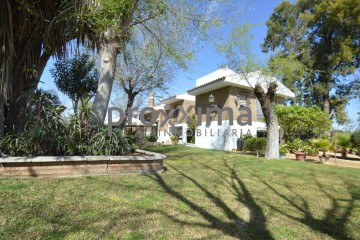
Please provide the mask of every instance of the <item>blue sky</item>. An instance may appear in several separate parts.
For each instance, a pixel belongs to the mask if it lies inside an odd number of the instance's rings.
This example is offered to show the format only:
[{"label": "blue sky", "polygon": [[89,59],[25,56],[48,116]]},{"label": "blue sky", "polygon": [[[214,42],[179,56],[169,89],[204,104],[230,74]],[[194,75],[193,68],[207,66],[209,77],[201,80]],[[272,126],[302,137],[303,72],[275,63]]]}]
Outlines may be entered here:
[{"label": "blue sky", "polygon": [[[178,72],[175,77],[174,82],[169,90],[169,95],[172,95],[185,92],[195,86],[195,80],[200,77],[218,69],[220,65],[226,64],[226,62],[222,55],[216,51],[216,47],[212,44],[205,44],[205,46],[198,51],[195,59],[190,65],[189,69],[186,71]],[[265,54],[261,52],[260,45],[265,37],[267,32],[267,28],[265,24],[276,6],[280,4],[282,0],[253,0],[246,8],[247,14],[242,21],[255,25],[252,31],[254,37],[252,42],[253,52],[261,59],[267,58]],[[49,70],[50,70],[55,62],[52,58],[48,63],[41,78],[40,88],[57,91],[55,86]],[[347,111],[351,119],[356,120],[359,112],[359,100],[352,100],[347,107]],[[71,103],[67,97],[59,93],[59,97],[62,103],[71,108]],[[231,23],[222,25],[222,29],[225,37],[231,28]],[[235,6],[243,4],[243,1],[234,1]],[[114,99],[115,95],[111,97]]]}]

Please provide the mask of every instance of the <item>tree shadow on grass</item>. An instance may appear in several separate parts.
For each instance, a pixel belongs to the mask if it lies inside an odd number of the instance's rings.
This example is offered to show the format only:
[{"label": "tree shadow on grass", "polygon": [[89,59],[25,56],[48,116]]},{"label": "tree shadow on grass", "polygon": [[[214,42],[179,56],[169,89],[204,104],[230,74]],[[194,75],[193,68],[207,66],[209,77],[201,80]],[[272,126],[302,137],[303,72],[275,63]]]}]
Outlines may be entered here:
[{"label": "tree shadow on grass", "polygon": [[[355,200],[359,200],[360,198],[358,194],[351,192],[349,183],[347,185],[348,192],[352,198],[348,199],[338,199],[331,195],[317,179],[313,173],[311,179],[314,181],[319,191],[323,193],[331,202],[331,207],[326,210],[325,217],[319,219],[314,216],[306,199],[287,185],[283,185],[290,192],[296,196],[301,202],[300,204],[296,202],[288,196],[280,192],[268,183],[255,174],[249,171],[246,171],[256,178],[271,191],[284,200],[291,206],[297,210],[297,213],[301,213],[302,217],[295,216],[285,211],[278,206],[272,205],[265,201],[262,203],[269,206],[274,211],[294,220],[306,225],[315,231],[326,234],[338,240],[352,240],[353,238],[349,236],[346,230],[346,224],[355,206]],[[346,210],[342,210],[339,202],[347,202],[346,207],[342,207]]]},{"label": "tree shadow on grass", "polygon": [[[214,214],[215,210],[203,208],[198,204],[186,197],[181,193],[172,188],[164,179],[161,175],[158,174],[146,176],[155,181],[169,194],[185,204],[198,214],[202,216],[208,223],[184,221],[176,218],[161,210],[154,210],[164,215],[173,221],[184,225],[199,226],[207,228],[219,230],[222,234],[243,239],[273,239],[272,235],[266,228],[266,219],[260,206],[256,202],[245,185],[238,176],[234,168],[226,165],[230,171],[231,181],[226,180],[231,189],[235,194],[238,201],[249,209],[250,213],[250,220],[246,221],[238,216],[235,210],[232,209],[220,198],[212,193],[193,178],[173,166],[168,164],[172,169],[191,182],[206,195],[209,200],[226,215],[227,220],[221,219]],[[214,170],[218,174],[222,175],[225,174],[214,169]]]}]

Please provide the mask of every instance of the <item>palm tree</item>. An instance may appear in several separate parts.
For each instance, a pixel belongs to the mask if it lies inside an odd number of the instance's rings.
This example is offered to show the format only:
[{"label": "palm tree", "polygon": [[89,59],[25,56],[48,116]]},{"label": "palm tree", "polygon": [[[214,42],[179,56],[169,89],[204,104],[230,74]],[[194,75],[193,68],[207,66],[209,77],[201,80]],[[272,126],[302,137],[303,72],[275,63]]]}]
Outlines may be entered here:
[{"label": "palm tree", "polygon": [[341,147],[342,147],[342,157],[345,158],[347,157],[347,149],[351,147],[351,134],[347,133],[343,133],[343,134],[338,135],[336,140],[336,144]]},{"label": "palm tree", "polygon": [[[60,56],[66,53],[67,49],[67,43],[71,40],[79,37],[83,32],[81,28],[76,26],[78,13],[91,1],[79,0],[64,1],[62,0],[42,1],[32,0],[2,0],[0,3],[0,94],[2,94],[2,98],[0,98],[1,109],[6,101],[9,103],[6,122],[8,127],[13,127],[22,129],[24,122],[23,111],[30,99],[26,98],[19,98],[25,94],[28,96],[36,89],[45,66],[51,56]],[[0,127],[4,125],[0,121]]]}]

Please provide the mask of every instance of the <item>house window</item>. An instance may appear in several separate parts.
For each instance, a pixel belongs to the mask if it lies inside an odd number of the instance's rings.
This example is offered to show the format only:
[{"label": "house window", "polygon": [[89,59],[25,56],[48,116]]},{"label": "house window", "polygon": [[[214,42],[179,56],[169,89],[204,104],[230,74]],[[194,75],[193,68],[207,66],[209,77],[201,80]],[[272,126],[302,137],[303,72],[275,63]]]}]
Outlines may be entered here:
[{"label": "house window", "polygon": [[178,118],[180,111],[181,110],[177,107],[179,106],[176,106],[173,116],[174,118]]},{"label": "house window", "polygon": [[278,105],[284,105],[284,99],[280,97],[275,97],[275,98],[274,102]]},{"label": "house window", "polygon": [[248,106],[248,93],[244,92],[240,92],[237,96],[237,100],[238,100],[239,107],[243,107]]}]

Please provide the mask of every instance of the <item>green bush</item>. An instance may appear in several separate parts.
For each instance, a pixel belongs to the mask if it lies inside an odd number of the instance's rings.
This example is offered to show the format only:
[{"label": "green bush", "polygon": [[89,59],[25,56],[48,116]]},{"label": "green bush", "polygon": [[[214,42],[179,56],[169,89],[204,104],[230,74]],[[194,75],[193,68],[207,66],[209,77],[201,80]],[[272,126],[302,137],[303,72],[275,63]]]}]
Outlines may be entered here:
[{"label": "green bush", "polygon": [[242,135],[242,137],[244,141],[250,138],[254,138],[252,135],[247,133],[247,134]]},{"label": "green bush", "polygon": [[114,129],[111,137],[108,136],[108,130],[106,126],[91,126],[89,119],[92,111],[82,110],[78,116],[73,116],[69,121],[65,121],[62,115],[64,107],[59,104],[55,96],[50,93],[39,90],[37,90],[28,105],[25,116],[26,120],[24,131],[20,133],[8,134],[0,141],[0,148],[3,153],[10,156],[41,156],[82,155],[122,155],[131,151],[131,138],[124,136],[121,129]]},{"label": "green bush", "polygon": [[281,155],[285,155],[288,151],[287,146],[285,145],[283,145],[279,147],[279,152]]},{"label": "green bush", "polygon": [[318,152],[317,148],[314,146],[306,144],[306,145],[303,146],[302,150],[308,154],[311,155],[316,155]]},{"label": "green bush", "polygon": [[274,108],[279,121],[280,126],[285,130],[285,137],[290,140],[296,137],[303,137],[308,138],[320,136],[331,129],[331,121],[326,113],[325,113],[318,107],[289,106],[280,106],[278,105]]},{"label": "green bush", "polygon": [[147,141],[152,142],[156,142],[158,138],[155,134],[152,134],[146,137]]},{"label": "green bush", "polygon": [[266,148],[267,140],[266,138],[262,138],[251,137],[244,139],[244,149],[247,151],[258,151],[262,153],[264,152]]},{"label": "green bush", "polygon": [[118,128],[114,128],[112,132],[112,136],[108,136],[108,131],[107,127],[103,126],[104,127],[99,127],[97,133],[92,136],[89,142],[88,149],[88,155],[123,155],[129,153],[131,150],[131,146],[127,137],[123,135],[123,131]]},{"label": "green bush", "polygon": [[301,139],[296,138],[292,141],[287,141],[286,146],[289,151],[290,152],[292,153],[296,151],[303,151],[304,143]]},{"label": "green bush", "polygon": [[53,92],[45,91],[39,89],[34,92],[25,110],[25,126],[23,130],[20,134],[7,134],[0,142],[0,147],[3,152],[11,156],[28,156],[51,155],[64,155],[64,142],[66,134],[66,124],[61,115],[65,109],[60,103],[57,97]]},{"label": "green bush", "polygon": [[360,152],[360,130],[358,130],[353,133],[352,134],[350,140],[353,147],[357,149],[358,155]]}]

